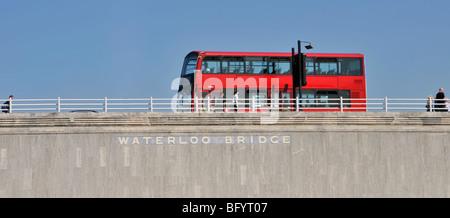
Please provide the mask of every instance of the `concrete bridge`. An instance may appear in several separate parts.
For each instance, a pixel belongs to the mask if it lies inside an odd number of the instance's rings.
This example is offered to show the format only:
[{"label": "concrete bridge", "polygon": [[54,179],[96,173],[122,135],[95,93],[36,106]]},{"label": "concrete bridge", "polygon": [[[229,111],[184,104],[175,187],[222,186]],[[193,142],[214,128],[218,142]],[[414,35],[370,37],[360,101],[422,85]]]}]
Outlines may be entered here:
[{"label": "concrete bridge", "polygon": [[450,117],[448,113],[371,112],[351,113],[328,112],[320,113],[286,113],[273,115],[256,113],[235,114],[231,113],[51,113],[0,114],[0,197],[193,197],[244,197],[398,197],[450,197]]}]

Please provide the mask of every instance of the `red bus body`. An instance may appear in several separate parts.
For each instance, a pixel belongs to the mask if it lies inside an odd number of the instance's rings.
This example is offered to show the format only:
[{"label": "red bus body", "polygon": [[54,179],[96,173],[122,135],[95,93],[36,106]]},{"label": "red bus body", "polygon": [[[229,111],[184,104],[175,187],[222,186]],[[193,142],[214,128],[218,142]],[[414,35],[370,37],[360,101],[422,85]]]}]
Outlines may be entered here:
[{"label": "red bus body", "polygon": [[[292,70],[286,68],[291,59],[292,53],[235,52],[193,51],[186,56],[181,77],[189,81],[190,97],[196,97],[203,98],[207,96],[216,96],[227,89],[229,99],[231,90],[245,90],[240,95],[240,99],[250,99],[255,95],[261,98],[269,99],[274,98],[273,91],[277,90],[278,99],[281,103],[284,99],[294,99],[292,87],[293,81]],[[346,54],[306,53],[308,72],[306,76],[307,85],[302,87],[301,99],[312,98],[317,100],[303,100],[312,104],[302,105],[302,111],[336,111],[341,109],[334,107],[328,107],[324,105],[314,104],[320,102],[317,97],[327,103],[327,99],[340,98],[340,97],[353,100],[346,100],[347,105],[342,110],[347,111],[366,111],[365,101],[366,95],[366,88],[364,54]],[[252,95],[249,90],[257,90]],[[354,73],[348,73],[352,67]],[[231,72],[234,68],[235,72]]]}]

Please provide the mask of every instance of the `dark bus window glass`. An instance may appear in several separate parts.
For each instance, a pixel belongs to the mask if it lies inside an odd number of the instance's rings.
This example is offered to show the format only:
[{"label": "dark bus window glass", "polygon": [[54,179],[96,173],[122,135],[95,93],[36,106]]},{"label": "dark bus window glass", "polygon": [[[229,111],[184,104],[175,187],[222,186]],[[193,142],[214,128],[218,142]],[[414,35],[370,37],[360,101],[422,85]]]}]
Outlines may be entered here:
[{"label": "dark bus window glass", "polygon": [[362,67],[362,62],[361,58],[340,58],[339,61],[339,69],[340,75],[363,76]]},{"label": "dark bus window glass", "polygon": [[224,57],[222,61],[223,72],[227,73],[236,74],[240,74],[244,73],[244,61],[243,57]]},{"label": "dark bus window glass", "polygon": [[314,101],[315,95],[315,90],[308,90],[304,89],[301,94],[302,102],[302,107],[314,107],[315,99]]},{"label": "dark bus window glass", "polygon": [[316,74],[321,75],[337,75],[337,68],[338,70],[337,63],[337,59],[335,58],[317,58],[316,61]]},{"label": "dark bus window glass", "polygon": [[350,91],[348,90],[342,90],[338,92],[340,93],[340,95],[344,100],[343,99],[344,107],[345,108],[351,107],[350,103],[352,102],[348,99],[350,99]]},{"label": "dark bus window glass", "polygon": [[267,58],[263,57],[247,57],[246,60],[246,68],[245,73],[250,74],[267,74],[268,70],[267,69]]},{"label": "dark bus window glass", "polygon": [[309,75],[313,75],[314,73],[314,59],[312,58],[306,58],[306,74]]},{"label": "dark bus window glass", "polygon": [[228,74],[229,72],[229,63],[230,59],[228,58],[223,58],[222,61],[222,66],[221,73]]},{"label": "dark bus window glass", "polygon": [[339,99],[338,100],[339,96],[337,91],[324,91],[320,90],[316,92],[316,98],[319,99],[318,102],[318,107],[339,107],[340,100]]},{"label": "dark bus window glass", "polygon": [[305,107],[320,107],[339,108],[340,106],[340,99],[338,99],[342,96],[344,100],[343,99],[343,103],[348,105],[344,105],[345,108],[351,107],[350,102],[349,97],[350,99],[350,91],[346,90],[313,90],[305,89],[303,90],[302,91],[302,106]]},{"label": "dark bus window glass", "polygon": [[220,58],[218,57],[205,57],[202,62],[202,73],[206,73],[207,74],[211,73],[212,74],[217,73],[221,73],[220,64]]},{"label": "dark bus window glass", "polygon": [[271,74],[275,74],[284,75],[291,74],[291,70],[290,68],[291,66],[289,58],[270,58],[269,61],[269,73]]},{"label": "dark bus window glass", "polygon": [[197,65],[197,59],[198,55],[195,53],[188,55],[185,59],[185,61],[183,65],[182,74],[181,74],[182,76],[191,74],[195,73],[195,72]]}]

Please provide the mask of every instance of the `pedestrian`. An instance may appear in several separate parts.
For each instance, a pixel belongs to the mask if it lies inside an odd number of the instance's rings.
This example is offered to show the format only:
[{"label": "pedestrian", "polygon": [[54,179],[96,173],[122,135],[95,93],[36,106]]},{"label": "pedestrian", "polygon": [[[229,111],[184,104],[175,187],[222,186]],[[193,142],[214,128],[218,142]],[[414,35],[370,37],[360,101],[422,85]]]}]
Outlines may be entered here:
[{"label": "pedestrian", "polygon": [[438,93],[436,94],[435,101],[435,106],[436,110],[435,111],[441,112],[445,112],[445,100],[444,88],[440,88]]},{"label": "pedestrian", "polygon": [[10,101],[12,101],[14,97],[15,96],[11,95],[9,96],[9,100],[3,103],[3,104],[1,108],[3,113],[9,113],[10,111]]},{"label": "pedestrian", "polygon": [[435,111],[434,110],[434,108],[432,108],[432,102],[434,98],[432,95],[429,95],[427,98],[427,103],[425,107],[427,108],[427,112]]},{"label": "pedestrian", "polygon": [[234,110],[236,113],[238,110],[239,98],[238,93],[239,95],[239,91],[235,91],[233,98]]}]

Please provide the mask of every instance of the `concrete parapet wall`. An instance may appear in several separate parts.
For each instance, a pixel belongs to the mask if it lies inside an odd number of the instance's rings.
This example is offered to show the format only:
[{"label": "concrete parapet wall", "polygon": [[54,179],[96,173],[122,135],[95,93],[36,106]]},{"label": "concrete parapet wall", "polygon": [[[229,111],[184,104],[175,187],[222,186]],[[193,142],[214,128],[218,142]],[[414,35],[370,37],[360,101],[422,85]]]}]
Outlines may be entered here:
[{"label": "concrete parapet wall", "polygon": [[327,113],[281,113],[274,116],[270,114],[168,113],[82,113],[0,114],[0,197],[450,197],[450,115],[446,113],[345,113],[331,112]]}]

